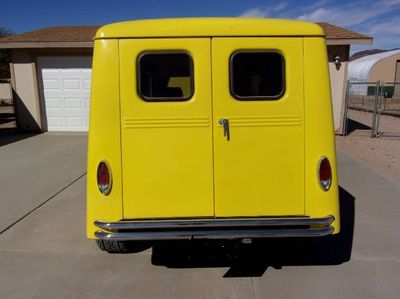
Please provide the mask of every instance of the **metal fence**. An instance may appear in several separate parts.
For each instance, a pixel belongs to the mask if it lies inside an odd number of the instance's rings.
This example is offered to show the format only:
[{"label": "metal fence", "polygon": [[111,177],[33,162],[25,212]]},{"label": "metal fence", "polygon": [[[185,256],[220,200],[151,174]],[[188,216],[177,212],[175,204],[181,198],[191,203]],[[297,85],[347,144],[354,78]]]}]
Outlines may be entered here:
[{"label": "metal fence", "polygon": [[16,120],[12,89],[10,79],[0,79],[0,129],[16,128]]},{"label": "metal fence", "polygon": [[400,83],[386,82],[379,81],[377,82],[364,82],[349,80],[347,83],[345,102],[345,109],[342,135],[355,134],[359,134],[369,136],[372,138],[383,136],[393,136],[400,137]]}]

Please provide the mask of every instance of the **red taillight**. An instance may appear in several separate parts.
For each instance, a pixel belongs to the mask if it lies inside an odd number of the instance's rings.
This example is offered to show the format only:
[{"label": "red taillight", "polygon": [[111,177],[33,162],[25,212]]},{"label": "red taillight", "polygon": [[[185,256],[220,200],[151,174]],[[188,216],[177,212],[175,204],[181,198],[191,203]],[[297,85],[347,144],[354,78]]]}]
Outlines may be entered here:
[{"label": "red taillight", "polygon": [[328,158],[324,157],[323,156],[319,162],[319,178],[320,184],[323,190],[325,191],[329,190],[330,187],[332,182],[332,175],[331,166],[329,161]]},{"label": "red taillight", "polygon": [[99,163],[97,171],[97,181],[98,187],[101,193],[105,194],[103,195],[107,195],[110,193],[111,189],[111,173],[109,168],[106,162],[103,161]]}]

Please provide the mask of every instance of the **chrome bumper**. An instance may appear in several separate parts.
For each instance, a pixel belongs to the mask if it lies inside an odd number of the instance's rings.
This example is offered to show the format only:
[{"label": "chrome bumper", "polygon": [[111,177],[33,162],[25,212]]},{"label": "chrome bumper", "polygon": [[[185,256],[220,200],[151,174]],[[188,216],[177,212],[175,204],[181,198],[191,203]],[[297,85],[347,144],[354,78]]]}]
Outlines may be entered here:
[{"label": "chrome bumper", "polygon": [[283,218],[231,219],[194,220],[160,221],[149,220],[135,221],[123,221],[113,222],[95,221],[94,225],[102,230],[95,231],[95,235],[98,239],[107,240],[171,240],[194,239],[230,239],[253,238],[280,237],[315,237],[328,235],[333,233],[334,229],[330,224],[336,219],[332,216],[328,216],[323,218]]}]

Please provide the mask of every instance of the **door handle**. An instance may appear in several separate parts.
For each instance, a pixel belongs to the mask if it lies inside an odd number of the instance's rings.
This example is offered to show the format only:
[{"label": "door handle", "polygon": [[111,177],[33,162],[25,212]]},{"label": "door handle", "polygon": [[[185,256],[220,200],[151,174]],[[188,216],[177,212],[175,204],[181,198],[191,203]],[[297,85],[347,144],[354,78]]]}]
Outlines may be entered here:
[{"label": "door handle", "polygon": [[228,141],[230,140],[229,122],[229,120],[228,119],[221,118],[220,120],[219,118],[218,124],[219,124],[223,126],[224,134],[224,138],[225,136]]}]

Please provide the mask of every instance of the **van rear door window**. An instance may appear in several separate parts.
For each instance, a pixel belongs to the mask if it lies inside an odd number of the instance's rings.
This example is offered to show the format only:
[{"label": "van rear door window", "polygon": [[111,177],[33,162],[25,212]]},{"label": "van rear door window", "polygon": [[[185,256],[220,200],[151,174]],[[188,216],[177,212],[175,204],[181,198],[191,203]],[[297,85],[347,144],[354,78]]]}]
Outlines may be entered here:
[{"label": "van rear door window", "polygon": [[138,82],[138,93],[141,98],[146,101],[184,101],[189,100],[192,96],[194,91],[193,60],[189,54],[182,52],[150,52],[148,53],[143,53],[139,56],[138,63],[138,70],[137,74]]},{"label": "van rear door window", "polygon": [[276,100],[282,97],[285,92],[285,69],[284,58],[280,53],[274,52],[259,52],[239,51],[232,54],[230,61],[230,91],[232,96],[238,100]]}]

